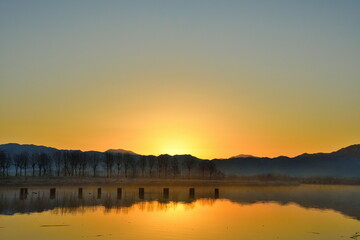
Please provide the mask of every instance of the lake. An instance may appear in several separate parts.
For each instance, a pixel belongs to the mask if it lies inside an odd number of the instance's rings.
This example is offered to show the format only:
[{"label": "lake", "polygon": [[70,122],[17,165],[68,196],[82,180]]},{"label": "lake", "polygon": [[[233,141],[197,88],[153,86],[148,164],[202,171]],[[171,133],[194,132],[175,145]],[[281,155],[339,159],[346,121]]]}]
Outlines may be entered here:
[{"label": "lake", "polygon": [[254,239],[259,240],[284,239],[299,240],[360,239],[360,186],[301,185],[299,186],[209,186],[204,187],[194,186],[125,186],[121,187],[103,186],[64,187],[34,187],[28,186],[24,189],[7,187],[0,187],[0,239],[8,240],[75,239],[212,239]]}]

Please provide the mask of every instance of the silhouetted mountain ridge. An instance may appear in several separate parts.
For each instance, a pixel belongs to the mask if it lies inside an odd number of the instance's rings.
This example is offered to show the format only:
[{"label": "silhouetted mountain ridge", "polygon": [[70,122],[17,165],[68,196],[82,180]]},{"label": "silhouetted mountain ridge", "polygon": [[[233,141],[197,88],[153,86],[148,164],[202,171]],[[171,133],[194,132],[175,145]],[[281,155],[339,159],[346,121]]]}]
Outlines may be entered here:
[{"label": "silhouetted mountain ridge", "polygon": [[354,144],[356,145],[352,145],[341,149],[332,153],[340,155],[357,156],[360,156],[360,144]]},{"label": "silhouetted mountain ridge", "polygon": [[18,154],[25,151],[31,154],[34,153],[39,153],[43,152],[49,154],[50,154],[60,149],[44,146],[31,144],[25,144],[11,143],[7,143],[9,144],[4,144],[0,145],[0,150],[2,150],[8,153],[14,154]]},{"label": "silhouetted mountain ridge", "polygon": [[[330,153],[315,153],[313,154],[305,153],[295,157],[279,156],[274,158],[247,156],[241,155],[237,157],[233,157],[228,159],[212,159],[218,169],[227,175],[249,175],[272,174],[284,175],[298,177],[308,177],[317,176],[322,177],[326,176],[341,177],[360,177],[360,144],[355,144]],[[0,145],[0,150],[12,155],[19,154],[24,151],[30,154],[43,152],[50,155],[59,150],[58,149],[50,147],[27,144],[22,145],[14,143]],[[198,163],[204,160],[187,154],[173,156],[181,163],[187,158],[192,158]],[[110,149],[105,152],[129,153],[138,157],[142,155],[140,155],[128,150],[118,149]],[[167,153],[162,155],[170,156]],[[90,152],[97,152],[95,151],[87,151]]]},{"label": "silhouetted mountain ridge", "polygon": [[235,156],[229,157],[232,158],[247,158],[252,157],[253,158],[257,158],[257,157],[252,155],[246,154],[240,154]]},{"label": "silhouetted mountain ridge", "polygon": [[245,158],[234,158],[223,160],[215,159],[217,167],[226,174],[241,175],[275,174],[299,177],[311,177],[316,176],[323,177],[327,176],[342,177],[360,177],[360,144],[352,145],[330,153],[317,153],[311,154],[305,153],[292,158],[284,156],[281,156],[273,158],[261,157],[263,158],[255,158],[251,157]]},{"label": "silhouetted mountain ridge", "polygon": [[120,153],[124,154],[126,153],[134,155],[139,155],[134,152],[129,150],[119,149],[110,149],[104,152]]}]

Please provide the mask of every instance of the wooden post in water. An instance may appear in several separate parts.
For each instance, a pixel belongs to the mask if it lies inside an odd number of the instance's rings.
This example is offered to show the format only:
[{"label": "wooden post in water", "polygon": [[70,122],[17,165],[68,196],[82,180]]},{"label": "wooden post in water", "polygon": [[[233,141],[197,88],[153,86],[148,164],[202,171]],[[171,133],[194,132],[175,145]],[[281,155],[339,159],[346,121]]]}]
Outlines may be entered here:
[{"label": "wooden post in water", "polygon": [[101,199],[102,191],[101,187],[100,189],[99,187],[97,190],[97,198],[100,199]]},{"label": "wooden post in water", "polygon": [[83,188],[79,188],[78,191],[78,198],[81,199],[83,198]]},{"label": "wooden post in water", "polygon": [[117,188],[117,199],[121,199],[122,197],[122,188]]},{"label": "wooden post in water", "polygon": [[163,198],[168,199],[169,197],[169,188],[163,188]]},{"label": "wooden post in water", "polygon": [[194,198],[195,196],[195,188],[189,188],[189,196],[190,198]]},{"label": "wooden post in water", "polygon": [[214,190],[214,196],[215,198],[219,198],[219,190],[220,189],[216,188]]},{"label": "wooden post in water", "polygon": [[145,193],[144,188],[139,188],[139,197],[140,199],[144,199],[144,195]]},{"label": "wooden post in water", "polygon": [[20,200],[24,200],[27,199],[28,189],[26,188],[20,188]]},{"label": "wooden post in water", "polygon": [[19,199],[22,200],[24,199],[24,188],[20,188],[20,192]]},{"label": "wooden post in water", "polygon": [[50,188],[50,199],[55,199],[56,195],[56,188]]}]

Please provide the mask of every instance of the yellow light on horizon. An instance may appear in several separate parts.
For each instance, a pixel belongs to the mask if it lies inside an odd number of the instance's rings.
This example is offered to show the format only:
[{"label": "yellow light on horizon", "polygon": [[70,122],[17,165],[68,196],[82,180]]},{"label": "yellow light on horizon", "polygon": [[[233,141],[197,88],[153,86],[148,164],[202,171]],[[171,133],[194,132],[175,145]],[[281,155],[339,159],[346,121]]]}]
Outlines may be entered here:
[{"label": "yellow light on horizon", "polygon": [[176,138],[172,139],[164,140],[164,143],[162,143],[162,148],[161,152],[166,153],[170,155],[183,154],[187,154],[191,151],[191,147],[188,144],[189,141],[184,141],[184,139]]}]

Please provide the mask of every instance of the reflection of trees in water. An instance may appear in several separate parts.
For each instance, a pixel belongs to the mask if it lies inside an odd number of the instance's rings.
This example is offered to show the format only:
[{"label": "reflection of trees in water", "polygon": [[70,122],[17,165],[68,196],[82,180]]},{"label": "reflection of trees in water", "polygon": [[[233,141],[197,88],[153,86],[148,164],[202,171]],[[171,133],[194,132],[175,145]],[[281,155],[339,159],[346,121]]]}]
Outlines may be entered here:
[{"label": "reflection of trees in water", "polygon": [[88,212],[94,212],[98,209],[97,208],[96,206],[81,206],[77,207],[70,207],[72,208],[66,207],[58,207],[52,210],[51,211],[52,214],[60,215],[64,215],[73,214],[71,215],[82,214]]},{"label": "reflection of trees in water", "polygon": [[[107,207],[98,205],[94,206],[89,206],[67,207],[57,207],[54,209],[50,210],[52,214],[60,215],[73,214],[82,214],[86,212],[95,212],[101,210],[105,214],[115,213],[118,214],[127,214],[132,211],[136,210],[140,210],[142,212],[165,212],[169,210],[175,210],[179,205],[183,205],[185,210],[190,210],[194,208],[198,201],[201,205],[205,204],[203,200],[198,200],[195,202],[190,203],[180,202],[172,202],[162,203],[158,201],[143,201],[135,203],[130,206],[126,207],[119,205],[111,205],[111,207],[107,206]],[[206,201],[205,205],[208,205],[209,201]]]},{"label": "reflection of trees in water", "polygon": [[189,203],[185,203],[184,206],[185,211],[186,210],[190,210],[194,209],[195,205],[195,203],[193,202]]},{"label": "reflection of trees in water", "polygon": [[207,206],[211,206],[215,203],[216,199],[208,198],[201,198],[203,199],[199,199],[197,202],[200,206],[204,207]]},{"label": "reflection of trees in water", "polygon": [[[197,206],[212,206],[217,200],[214,196],[214,187],[200,187],[196,188],[194,197],[189,196],[189,187],[171,187],[169,196],[163,196],[163,188],[155,187],[146,187],[144,196],[140,197],[138,188],[132,187],[124,188],[121,197],[117,196],[117,188],[103,188],[101,199],[97,197],[97,188],[84,188],[83,198],[79,198],[77,188],[58,188],[54,199],[50,199],[49,188],[45,188],[34,190],[29,188],[29,193],[25,199],[20,198],[19,193],[19,189],[5,190],[0,190],[0,214],[7,214],[40,212],[50,210],[54,214],[59,214],[63,215],[84,213],[90,211],[98,211],[100,208],[105,214],[114,212],[122,214],[126,214],[131,211],[136,210],[145,211],[149,212],[175,210],[180,205],[186,210],[190,210]],[[281,204],[295,203],[305,208],[328,209],[332,209],[355,218],[360,219],[360,186],[306,186],[282,187],[219,187],[220,191],[220,197],[225,198],[233,202],[241,204],[251,204],[261,202],[275,202]]]},{"label": "reflection of trees in water", "polygon": [[131,211],[135,210],[139,210],[142,212],[165,212],[169,210],[176,210],[179,205],[179,204],[184,205],[184,208],[188,208],[186,207],[189,206],[188,209],[190,209],[194,208],[196,203],[194,202],[190,203],[180,202],[176,202],[172,201],[168,202],[150,201],[142,201],[137,203],[136,203],[131,206],[127,207],[116,207],[111,210],[115,212],[116,213],[128,213]]}]

